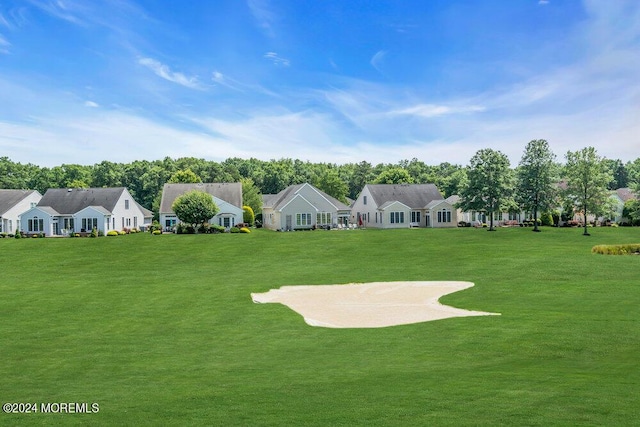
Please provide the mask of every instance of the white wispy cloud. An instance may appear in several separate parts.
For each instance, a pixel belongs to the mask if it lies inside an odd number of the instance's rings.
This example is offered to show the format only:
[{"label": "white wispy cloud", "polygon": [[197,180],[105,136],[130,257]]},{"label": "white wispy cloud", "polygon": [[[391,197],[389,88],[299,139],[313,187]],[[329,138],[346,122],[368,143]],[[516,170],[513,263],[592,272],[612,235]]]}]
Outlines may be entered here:
[{"label": "white wispy cloud", "polygon": [[36,7],[42,11],[56,18],[79,25],[84,25],[85,23],[81,16],[81,15],[84,10],[84,6],[80,3],[70,0],[28,0],[30,4]]},{"label": "white wispy cloud", "polygon": [[549,4],[549,0],[539,0],[538,3],[540,5],[545,5]]},{"label": "white wispy cloud", "polygon": [[382,72],[381,67],[386,55],[387,55],[387,51],[383,50],[378,50],[373,56],[370,61],[370,63],[377,71]]},{"label": "white wispy cloud", "polygon": [[4,35],[0,34],[0,53],[4,54],[8,54],[9,52],[9,47],[12,45],[2,36]]},{"label": "white wispy cloud", "polygon": [[184,74],[180,72],[175,72],[170,69],[170,67],[152,58],[140,58],[138,61],[139,64],[143,65],[151,70],[160,77],[168,81],[193,89],[203,89],[196,76],[188,77]]},{"label": "white wispy cloud", "polygon": [[276,14],[272,12],[270,4],[268,0],[248,0],[247,4],[252,15],[261,29],[270,37],[274,37],[275,35],[273,27],[277,18]]},{"label": "white wispy cloud", "polygon": [[474,105],[466,106],[450,106],[431,104],[420,104],[414,106],[389,112],[392,115],[400,115],[415,116],[425,118],[431,118],[450,114],[473,113],[485,111],[484,107]]},{"label": "white wispy cloud", "polygon": [[274,65],[279,66],[287,67],[291,65],[289,59],[284,58],[280,56],[275,52],[268,52],[263,55],[263,57],[271,61]]},{"label": "white wispy cloud", "polygon": [[85,101],[84,106],[92,108],[98,108],[99,106],[100,105],[95,102],[91,101]]}]

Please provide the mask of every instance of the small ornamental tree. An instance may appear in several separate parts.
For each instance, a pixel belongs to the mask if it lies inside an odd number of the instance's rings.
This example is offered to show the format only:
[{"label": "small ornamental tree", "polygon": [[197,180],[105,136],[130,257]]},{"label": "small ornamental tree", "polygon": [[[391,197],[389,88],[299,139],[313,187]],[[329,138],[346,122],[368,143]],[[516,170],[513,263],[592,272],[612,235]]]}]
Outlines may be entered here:
[{"label": "small ornamental tree", "polygon": [[176,198],[172,206],[172,209],[180,221],[186,224],[193,226],[196,230],[218,213],[219,209],[216,205],[211,195],[202,191],[192,190]]},{"label": "small ornamental tree", "polygon": [[255,217],[253,210],[250,206],[243,206],[243,222],[247,223],[251,226],[253,226],[254,225]]}]

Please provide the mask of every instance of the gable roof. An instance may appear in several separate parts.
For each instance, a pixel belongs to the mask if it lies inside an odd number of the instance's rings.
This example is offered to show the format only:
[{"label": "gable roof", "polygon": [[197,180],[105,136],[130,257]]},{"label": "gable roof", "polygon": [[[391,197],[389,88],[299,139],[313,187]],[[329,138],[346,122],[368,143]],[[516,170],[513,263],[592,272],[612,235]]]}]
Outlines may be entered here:
[{"label": "gable roof", "polygon": [[4,189],[0,189],[0,215],[4,214],[12,208],[18,203],[36,191],[37,190],[22,190]]},{"label": "gable roof", "polygon": [[275,195],[267,195],[263,196],[263,207],[271,208],[275,210],[280,210],[287,204],[297,196],[299,192],[303,187],[308,186],[317,192],[336,208],[337,211],[349,210],[349,207],[335,198],[307,183],[303,183],[289,186],[277,194]]},{"label": "gable roof", "polygon": [[61,214],[73,214],[89,206],[101,206],[107,210],[112,212],[126,187],[115,187],[113,188],[65,189],[49,189],[40,201],[37,206],[49,206]]},{"label": "gable roof", "polygon": [[196,190],[205,192],[241,209],[242,207],[242,183],[168,183],[164,185],[162,195],[160,206],[160,213],[167,213],[173,212],[172,206],[176,198],[189,191]]},{"label": "gable roof", "polygon": [[413,209],[424,209],[428,204],[434,200],[442,200],[443,198],[435,184],[368,184],[366,185],[377,206],[381,206],[386,203],[392,201],[398,201]]},{"label": "gable roof", "polygon": [[632,200],[636,199],[636,196],[634,192],[629,188],[620,188],[616,190],[615,191],[620,199],[624,202],[629,201],[627,200]]}]

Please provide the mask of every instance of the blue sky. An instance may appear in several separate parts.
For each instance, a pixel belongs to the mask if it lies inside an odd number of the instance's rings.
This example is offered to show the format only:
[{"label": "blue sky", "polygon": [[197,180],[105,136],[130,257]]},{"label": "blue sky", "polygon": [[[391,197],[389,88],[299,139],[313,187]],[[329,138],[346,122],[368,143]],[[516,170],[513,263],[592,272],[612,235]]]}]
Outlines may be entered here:
[{"label": "blue sky", "polygon": [[636,0],[405,0],[192,0],[185,2],[162,0],[4,0],[0,5],[0,156],[48,167],[65,163],[95,164],[103,160],[121,162],[190,156],[220,161],[230,157],[268,159],[293,158],[315,162],[347,163],[352,162],[391,163],[415,157],[429,164],[448,162],[465,165],[479,148],[502,150],[516,166],[528,140],[546,138],[561,161],[567,151],[593,145],[603,157],[628,161],[640,157],[640,2]]}]

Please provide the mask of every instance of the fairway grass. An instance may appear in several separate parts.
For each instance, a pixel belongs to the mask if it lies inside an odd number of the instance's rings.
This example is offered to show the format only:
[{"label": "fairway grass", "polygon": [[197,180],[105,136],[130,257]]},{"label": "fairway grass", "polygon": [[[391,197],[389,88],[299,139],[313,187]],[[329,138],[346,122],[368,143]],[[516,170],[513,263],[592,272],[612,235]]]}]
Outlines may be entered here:
[{"label": "fairway grass", "polygon": [[[542,234],[515,227],[490,233],[482,229],[347,230],[279,233],[258,229],[249,234],[197,235],[132,235],[93,239],[0,239],[0,401],[5,402],[98,402],[98,414],[0,414],[0,425],[293,425],[342,426],[365,425],[629,425],[640,419],[640,255],[611,256],[591,254],[593,245],[640,243],[640,228],[595,228],[587,238],[577,229],[543,229]],[[462,309],[503,313],[499,316],[457,318],[386,328],[364,329],[310,328],[298,314],[279,304],[254,305],[250,295],[285,286],[379,282],[386,281],[470,281],[475,287],[440,298],[441,303]]]}]

